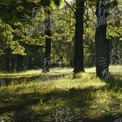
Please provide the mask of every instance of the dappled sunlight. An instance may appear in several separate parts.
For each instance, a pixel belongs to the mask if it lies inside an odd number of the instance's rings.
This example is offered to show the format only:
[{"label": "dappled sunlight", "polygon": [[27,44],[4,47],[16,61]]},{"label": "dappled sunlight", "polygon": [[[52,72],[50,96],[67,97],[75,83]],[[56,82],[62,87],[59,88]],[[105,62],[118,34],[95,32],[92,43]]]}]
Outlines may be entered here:
[{"label": "dappled sunlight", "polygon": [[94,1],[90,0],[1,0],[0,3],[0,122],[122,122],[122,15],[122,5],[121,0],[98,0]]},{"label": "dappled sunlight", "polygon": [[110,72],[122,74],[121,71],[122,73],[122,65],[115,64],[117,65],[110,65],[109,68]]},{"label": "dappled sunlight", "polygon": [[96,72],[96,68],[94,67],[90,68],[85,68],[85,71],[89,73],[95,73]]},{"label": "dappled sunlight", "polygon": [[[121,75],[117,74],[115,75],[110,79],[108,79],[104,80],[97,77],[96,76],[94,72],[95,68],[88,68],[87,67],[86,72],[77,74],[78,76],[77,78],[73,78],[73,74],[72,69],[70,69],[60,68],[60,72],[57,68],[52,70],[55,72],[50,72],[45,74],[41,73],[42,77],[38,78],[38,80],[36,79],[29,82],[23,82],[19,84],[16,84],[12,83],[9,85],[0,87],[0,110],[1,108],[0,114],[4,116],[4,112],[6,112],[11,113],[9,118],[14,118],[14,120],[19,120],[18,118],[19,114],[21,118],[23,117],[28,120],[30,115],[32,116],[31,120],[40,120],[40,121],[44,120],[49,119],[51,122],[56,120],[56,112],[59,108],[61,110],[59,111],[63,111],[64,115],[60,114],[58,115],[63,119],[64,119],[68,116],[74,115],[74,121],[85,120],[83,121],[92,122],[103,122],[100,120],[115,120],[116,116],[121,117],[122,111],[122,94],[121,96],[122,90],[121,88],[122,84]],[[48,80],[44,80],[43,77],[47,77]],[[69,113],[67,113],[67,109],[69,109]],[[58,72],[62,73],[60,74],[60,76]],[[21,107],[21,110],[18,109]]]},{"label": "dappled sunlight", "polygon": [[87,78],[82,79],[80,80],[81,79],[69,80],[70,79],[57,81],[52,82],[51,86],[55,89],[65,90],[69,90],[73,88],[77,89],[81,88],[79,89],[83,89],[89,87],[97,88],[102,87],[106,85],[104,82],[101,82],[97,80],[98,81],[88,81],[87,83]]}]

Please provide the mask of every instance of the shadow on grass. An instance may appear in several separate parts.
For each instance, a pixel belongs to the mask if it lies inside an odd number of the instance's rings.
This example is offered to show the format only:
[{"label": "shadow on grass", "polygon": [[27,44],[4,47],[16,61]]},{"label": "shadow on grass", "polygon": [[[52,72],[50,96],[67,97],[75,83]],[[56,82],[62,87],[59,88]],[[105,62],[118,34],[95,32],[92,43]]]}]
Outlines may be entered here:
[{"label": "shadow on grass", "polygon": [[[95,92],[99,90],[100,90],[104,91],[105,87],[98,87],[98,88],[91,86],[90,87],[84,88],[74,88],[67,90],[64,91],[59,89],[55,89],[55,90],[48,93],[43,93],[37,92],[26,94],[18,94],[13,97],[15,99],[8,99],[7,101],[3,101],[5,105],[5,106],[0,107],[0,115],[3,115],[4,117],[5,112],[12,120],[12,122],[46,122],[46,120],[44,120],[46,117],[51,116],[50,121],[48,122],[56,122],[56,112],[58,108],[60,108],[63,115],[60,112],[60,117],[61,115],[63,119],[58,122],[60,122],[65,120],[66,116],[76,115],[79,115],[76,117],[77,116],[72,117],[72,122],[80,122],[81,119],[84,122],[113,122],[118,118],[122,117],[122,113],[118,113],[115,117],[115,114],[114,116],[109,113],[110,114],[104,114],[104,113],[100,116],[95,116],[94,118],[90,117],[88,117],[89,110],[93,108],[92,112],[95,112],[96,110],[93,105],[94,101],[96,98]],[[121,89],[122,85],[122,80],[121,76],[115,76],[115,78],[112,78],[108,80],[104,80],[104,82],[106,82],[108,84],[106,88],[108,92],[111,90],[113,90],[113,92],[117,92]],[[68,113],[63,111],[67,111],[67,108],[70,108],[70,112]],[[66,121],[66,122],[70,122],[71,118]],[[118,99],[118,97],[117,96],[113,96],[117,98],[114,99]],[[68,115],[65,116],[65,113],[66,114]]]},{"label": "shadow on grass", "polygon": [[7,85],[5,86],[11,85],[11,83],[17,84],[30,82],[34,81],[38,82],[39,81],[46,81],[44,82],[52,80],[57,80],[63,78],[69,77],[72,75],[69,73],[62,73],[56,72],[58,73],[54,72],[56,73],[48,73],[48,77],[47,78],[47,74],[42,74],[44,73],[40,74],[34,74],[33,76],[33,74],[25,76],[22,75],[18,76],[20,75],[16,76],[12,75],[14,76],[10,75],[12,76],[7,75],[9,76],[6,75],[2,77],[0,77],[0,86]]},{"label": "shadow on grass", "polygon": [[110,90],[112,89],[113,90],[116,92],[116,91],[121,90],[122,92],[122,75],[116,74],[114,74],[110,79],[106,79],[104,80],[107,84],[108,85],[107,89]]},{"label": "shadow on grass", "polygon": [[[79,114],[79,118],[75,119],[75,116],[73,122],[80,122],[80,120],[83,120],[83,122],[114,122],[115,118],[110,116],[111,115],[103,115],[93,119],[93,118],[90,119],[87,115],[89,114],[87,114],[95,99],[95,92],[101,89],[102,91],[102,87],[97,88],[91,87],[86,87],[88,88],[78,89],[73,88],[66,91],[64,91],[57,89],[49,93],[39,93],[37,92],[29,94],[20,94],[16,96],[16,100],[9,100],[4,106],[0,108],[0,114],[2,115],[5,113],[14,113],[12,114],[7,115],[14,120],[12,121],[15,122],[47,122],[43,120],[45,119],[43,118],[47,118],[48,115],[51,115],[52,119],[51,118],[50,122],[56,122],[56,117],[55,119],[56,114],[56,110],[59,108],[63,108],[68,109],[66,108],[71,108],[70,111],[71,114],[77,114],[77,110],[79,111],[80,115]],[[32,106],[36,106],[36,109],[32,109]],[[95,111],[96,110],[93,108],[91,108],[95,110],[92,111]],[[46,109],[46,106],[47,107],[49,108]],[[45,106],[45,109],[44,107],[42,106]],[[67,114],[66,111],[65,114]]]}]

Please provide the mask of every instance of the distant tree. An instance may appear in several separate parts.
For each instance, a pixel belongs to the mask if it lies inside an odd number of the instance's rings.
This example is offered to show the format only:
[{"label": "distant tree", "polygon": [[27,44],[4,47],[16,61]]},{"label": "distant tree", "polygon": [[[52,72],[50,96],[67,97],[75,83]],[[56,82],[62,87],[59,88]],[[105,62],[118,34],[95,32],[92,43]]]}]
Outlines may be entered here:
[{"label": "distant tree", "polygon": [[52,41],[51,36],[51,28],[50,15],[50,10],[45,9],[47,10],[45,11],[47,14],[47,15],[44,22],[45,26],[45,52],[44,59],[43,72],[49,72],[50,59],[51,49],[51,39]]},{"label": "distant tree", "polygon": [[[73,56],[74,36],[75,31],[74,22],[75,24],[74,12],[68,7],[66,5],[64,9],[64,7],[60,9],[60,8],[54,11],[52,17],[53,18],[52,22],[52,26],[53,26],[51,31],[52,33],[52,40],[53,38],[52,45],[52,49],[51,58],[52,56],[51,67],[52,65],[55,66],[70,66],[72,65],[73,67]],[[64,15],[65,13],[65,17]]]},{"label": "distant tree", "polygon": [[[7,71],[11,72],[11,71],[23,69],[23,65],[22,67],[23,61],[23,55],[25,55],[25,49],[23,45],[21,44],[22,40],[25,41],[25,37],[23,33],[21,31],[21,26],[23,26],[21,22],[22,16],[25,14],[31,14],[32,5],[33,7],[34,5],[35,4],[26,1],[18,0],[20,1],[12,0],[4,0],[0,1],[0,10],[1,22],[2,22],[4,26],[1,26],[1,30],[3,29],[2,33],[1,34],[1,41],[5,42],[4,43],[4,48],[5,56],[4,54],[6,64],[4,64],[6,68],[4,69]],[[29,11],[25,11],[26,8]],[[16,64],[16,68],[15,70],[15,66]],[[11,10],[11,15],[10,13]],[[2,34],[3,33],[5,34]]]},{"label": "distant tree", "polygon": [[[44,8],[45,12],[47,15],[44,22],[45,26],[45,50],[44,61],[43,70],[42,71],[46,73],[47,72],[49,72],[50,61],[51,47],[51,26],[50,15],[51,11],[49,9],[50,4],[51,6],[51,1],[49,0],[42,0],[41,3],[41,4]],[[57,6],[59,6],[61,1],[62,0],[53,0],[54,4]]]}]

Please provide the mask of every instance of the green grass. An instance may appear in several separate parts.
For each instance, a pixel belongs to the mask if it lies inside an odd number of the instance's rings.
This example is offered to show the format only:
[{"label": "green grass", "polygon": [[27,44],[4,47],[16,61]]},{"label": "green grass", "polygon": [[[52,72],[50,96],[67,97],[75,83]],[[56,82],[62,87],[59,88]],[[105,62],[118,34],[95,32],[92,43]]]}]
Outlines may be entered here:
[{"label": "green grass", "polygon": [[[39,70],[29,70],[21,72],[15,73],[5,73],[1,72],[0,74],[0,78],[4,78],[8,77],[9,78],[22,77],[27,77],[36,76],[45,75],[45,73],[42,73],[42,69],[37,69]],[[67,73],[68,73],[72,71],[72,69],[70,68],[51,68],[50,74],[49,72],[48,75],[60,74],[64,73],[62,74]]]},{"label": "green grass", "polygon": [[[122,68],[122,66],[111,66],[110,68],[114,69],[119,72],[112,72],[113,76],[111,79],[103,80],[96,77],[95,72],[95,68],[87,68],[85,73],[80,73],[76,79],[73,79],[72,69],[64,69],[66,68],[60,69],[56,68],[51,70],[51,72],[44,74],[40,72],[40,70],[35,71],[35,70],[24,72],[23,75],[31,74],[41,74],[40,78],[37,79],[30,82],[23,82],[20,84],[15,84],[12,81],[11,85],[5,86],[0,87],[0,119],[6,122],[56,122],[56,119],[68,122],[72,119],[72,122],[80,122],[81,119],[84,122],[114,122],[118,118],[122,118],[122,76],[120,70],[117,70],[118,68]],[[44,80],[42,76],[48,78]],[[23,74],[21,73],[17,74],[18,75]]]},{"label": "green grass", "polygon": [[61,78],[60,79],[68,76],[72,71],[72,69],[70,68],[51,68],[51,70],[48,74],[48,78],[47,76],[47,72],[46,74],[44,73],[42,73],[42,69],[34,70],[29,70],[17,73],[5,73],[1,72],[0,75],[0,84],[3,85],[3,84],[5,85],[9,85],[14,82],[14,84],[16,84],[26,82],[30,82],[34,80],[35,81],[41,81],[39,80],[44,81],[45,81],[57,79]]}]

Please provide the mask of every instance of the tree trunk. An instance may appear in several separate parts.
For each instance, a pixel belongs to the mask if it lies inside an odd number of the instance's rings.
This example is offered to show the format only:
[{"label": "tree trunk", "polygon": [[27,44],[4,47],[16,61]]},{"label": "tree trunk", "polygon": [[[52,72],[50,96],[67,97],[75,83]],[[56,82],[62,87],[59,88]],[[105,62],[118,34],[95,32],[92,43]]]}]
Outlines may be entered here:
[{"label": "tree trunk", "polygon": [[23,56],[18,54],[17,57],[17,71],[22,71],[24,69],[23,66]]},{"label": "tree trunk", "polygon": [[105,4],[102,3],[106,2],[104,0],[101,2],[102,1],[97,1],[97,7],[96,12],[97,20],[97,24],[95,37],[96,49],[96,75],[101,78],[108,78],[110,77],[109,68],[109,40],[106,39],[107,22],[107,17],[108,13],[107,13],[105,8],[106,8]]},{"label": "tree trunk", "polygon": [[76,0],[76,12],[75,14],[76,18],[75,33],[75,40],[74,44],[75,48],[74,53],[74,73],[83,72],[84,70],[84,58],[83,43],[83,32],[84,34],[83,29],[83,24],[84,8],[84,0]]},{"label": "tree trunk", "polygon": [[5,58],[6,62],[5,61],[6,70],[7,72],[11,72],[11,52],[10,48],[7,48],[5,52],[6,52]]},{"label": "tree trunk", "polygon": [[50,11],[48,11],[48,15],[45,19],[45,36],[46,34],[45,41],[45,45],[46,43],[45,48],[45,54],[44,59],[43,72],[46,72],[44,73],[49,72],[50,60],[51,46],[51,36],[50,23]]},{"label": "tree trunk", "polygon": [[11,72],[14,72],[15,70],[15,55],[11,54]]},{"label": "tree trunk", "polygon": [[31,69],[32,67],[32,58],[29,54],[28,59],[28,69]]}]

